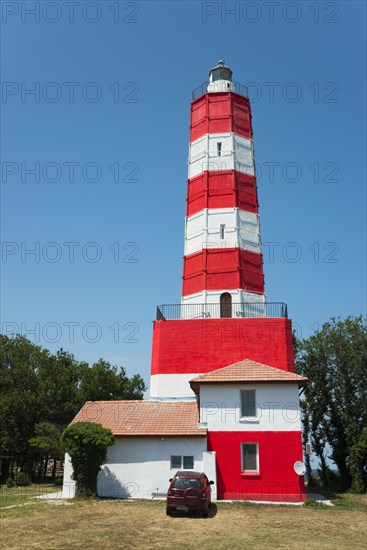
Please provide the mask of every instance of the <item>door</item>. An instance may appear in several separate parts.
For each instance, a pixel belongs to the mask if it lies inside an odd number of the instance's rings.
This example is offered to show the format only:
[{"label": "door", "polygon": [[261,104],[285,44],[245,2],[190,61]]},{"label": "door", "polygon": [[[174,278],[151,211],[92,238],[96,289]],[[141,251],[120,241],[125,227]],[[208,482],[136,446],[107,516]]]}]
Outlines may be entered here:
[{"label": "door", "polygon": [[230,294],[226,292],[227,293],[223,293],[220,297],[220,317],[223,318],[228,318],[232,317],[232,298]]}]

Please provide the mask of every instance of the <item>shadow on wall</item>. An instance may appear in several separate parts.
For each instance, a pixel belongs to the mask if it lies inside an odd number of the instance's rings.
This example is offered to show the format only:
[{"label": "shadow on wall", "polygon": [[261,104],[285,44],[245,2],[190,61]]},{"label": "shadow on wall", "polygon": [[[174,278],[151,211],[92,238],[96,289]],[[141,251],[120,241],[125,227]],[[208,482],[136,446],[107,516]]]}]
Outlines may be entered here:
[{"label": "shadow on wall", "polygon": [[122,498],[130,498],[135,497],[139,490],[139,486],[134,482],[129,482],[124,485],[106,465],[100,472],[98,476],[97,483],[97,493],[99,497]]}]

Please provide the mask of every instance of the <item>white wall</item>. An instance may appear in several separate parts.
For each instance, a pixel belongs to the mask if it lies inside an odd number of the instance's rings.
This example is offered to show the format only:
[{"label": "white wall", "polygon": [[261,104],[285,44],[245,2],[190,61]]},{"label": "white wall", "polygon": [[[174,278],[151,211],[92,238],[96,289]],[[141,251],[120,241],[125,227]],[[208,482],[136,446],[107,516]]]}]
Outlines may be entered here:
[{"label": "white wall", "polygon": [[207,451],[203,453],[203,470],[206,474],[209,481],[214,481],[214,483],[211,487],[211,495],[212,501],[217,500],[217,494],[216,471],[216,451]]},{"label": "white wall", "polygon": [[[238,136],[233,133],[219,133],[217,134],[206,134],[190,144],[189,155],[189,160],[188,177],[192,178],[203,172],[208,170],[212,171],[235,170],[249,174],[254,176],[254,161],[252,140]],[[221,156],[217,156],[217,142],[222,142]]]},{"label": "white wall", "polygon": [[98,496],[142,498],[152,498],[152,493],[166,493],[168,488],[170,478],[176,473],[176,469],[170,470],[170,455],[194,455],[194,470],[202,471],[203,465],[203,453],[206,449],[206,437],[201,438],[167,438],[163,441],[159,438],[116,438],[115,445],[108,450],[108,460],[98,478]]},{"label": "white wall", "polygon": [[[169,484],[169,479],[176,473],[177,469],[170,469],[170,455],[177,455],[194,456],[194,471],[204,471],[204,464],[209,470],[210,478],[216,482],[213,460],[215,461],[215,454],[208,452],[204,462],[203,454],[206,453],[206,437],[186,438],[166,438],[162,440],[158,437],[148,437],[144,438],[134,437],[116,437],[114,445],[108,449],[107,461],[99,474],[97,486],[98,495],[102,497],[123,498],[141,498],[152,499],[154,493],[166,494]],[[74,497],[74,491],[68,491],[71,485],[75,485],[71,478],[71,466],[66,455],[64,479],[63,498],[70,498]]]},{"label": "white wall", "polygon": [[64,462],[63,489],[62,492],[62,498],[74,498],[75,494],[75,488],[76,484],[74,480],[72,480],[72,473],[73,471],[70,459],[70,457],[66,452]]},{"label": "white wall", "polygon": [[[242,289],[231,290],[223,289],[215,291],[204,291],[182,297],[181,304],[217,304],[216,310],[218,319],[220,316],[220,295],[224,292],[229,292],[232,297],[232,315],[234,318],[249,317],[266,317],[265,300],[265,295],[243,291]],[[195,318],[215,318],[213,310],[207,309],[204,306],[199,313],[196,307],[192,313],[190,308],[182,308],[182,318],[186,319]],[[254,304],[253,308],[250,304]]]},{"label": "white wall", "polygon": [[195,395],[189,384],[189,380],[190,380],[200,375],[202,373],[187,373],[183,374],[155,374],[150,376],[150,398],[189,398],[195,399]]},{"label": "white wall", "polygon": [[215,81],[210,83],[207,87],[207,91],[212,93],[215,92],[222,92],[235,91],[235,83],[231,81],[225,80],[217,80]]},{"label": "white wall", "polygon": [[[184,252],[185,256],[201,251],[204,248],[234,248],[238,247],[242,249],[257,253],[261,253],[259,218],[257,214],[245,211],[238,208],[217,208],[215,209],[205,209],[191,216],[186,218],[185,237],[185,245]],[[225,225],[224,232],[224,239],[220,238],[220,225]]]},{"label": "white wall", "polygon": [[[298,384],[275,383],[253,384],[247,383],[245,384],[207,384],[200,385],[200,419],[202,423],[206,423],[209,431],[301,431]],[[240,389],[256,389],[257,419],[241,419],[240,394]]]}]

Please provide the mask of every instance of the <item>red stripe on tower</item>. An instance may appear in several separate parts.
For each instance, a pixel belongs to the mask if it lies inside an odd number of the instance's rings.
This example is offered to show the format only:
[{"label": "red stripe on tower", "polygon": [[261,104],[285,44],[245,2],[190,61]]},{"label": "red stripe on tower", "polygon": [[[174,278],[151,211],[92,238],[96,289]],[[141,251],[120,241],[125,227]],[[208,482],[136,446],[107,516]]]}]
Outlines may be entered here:
[{"label": "red stripe on tower", "polygon": [[[248,98],[232,81],[232,71],[221,62],[210,73],[210,81],[206,92],[191,103],[190,143],[185,234],[182,304],[219,304],[226,300],[227,308],[233,308],[233,304],[265,303],[263,266],[259,220],[250,104]],[[189,309],[184,308],[184,318],[191,317]],[[228,310],[227,314],[231,316],[233,312]],[[218,317],[221,311],[218,307]]]},{"label": "red stripe on tower", "polygon": [[[234,93],[219,92],[212,86],[213,93],[208,93],[200,97],[192,102],[191,107],[190,142],[194,141],[206,134],[213,134],[227,132],[232,132],[249,139],[252,139],[252,131],[250,106],[248,98]],[[225,89],[225,84],[221,87]]]},{"label": "red stripe on tower", "polygon": [[186,215],[190,216],[206,208],[218,208],[237,207],[246,211],[256,213],[258,212],[258,205],[256,183],[255,177],[249,174],[238,172],[234,170],[206,171],[193,178],[188,180],[187,193],[187,208]]},{"label": "red stripe on tower", "polygon": [[243,289],[247,291],[262,295],[264,294],[264,279],[262,267],[262,255],[238,248],[227,248],[223,250],[207,248],[184,258],[184,268],[185,276],[183,284],[183,296],[185,296],[199,292],[204,288],[208,290],[235,289]]}]

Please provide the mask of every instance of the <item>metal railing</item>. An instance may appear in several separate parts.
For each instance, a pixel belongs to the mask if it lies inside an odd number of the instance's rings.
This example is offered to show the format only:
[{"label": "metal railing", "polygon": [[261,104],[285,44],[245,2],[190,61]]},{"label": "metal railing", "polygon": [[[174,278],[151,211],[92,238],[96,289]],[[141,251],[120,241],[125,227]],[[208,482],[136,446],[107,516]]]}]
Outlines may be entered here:
[{"label": "metal railing", "polygon": [[[231,82],[231,89],[227,91],[236,93],[245,97],[248,97],[248,87],[245,85],[241,84],[238,82]],[[209,81],[205,81],[198,87],[192,91],[192,100],[196,99],[207,92],[207,88],[209,84]]]},{"label": "metal railing", "polygon": [[[175,320],[194,319],[217,318],[221,318],[221,308],[219,302],[214,304],[168,304],[157,306],[156,320]],[[231,303],[231,313],[230,317],[235,318],[288,318],[287,304],[280,302],[263,302],[247,303],[244,302],[240,303]]]}]

